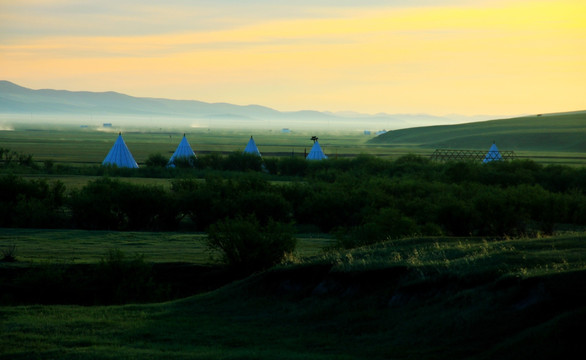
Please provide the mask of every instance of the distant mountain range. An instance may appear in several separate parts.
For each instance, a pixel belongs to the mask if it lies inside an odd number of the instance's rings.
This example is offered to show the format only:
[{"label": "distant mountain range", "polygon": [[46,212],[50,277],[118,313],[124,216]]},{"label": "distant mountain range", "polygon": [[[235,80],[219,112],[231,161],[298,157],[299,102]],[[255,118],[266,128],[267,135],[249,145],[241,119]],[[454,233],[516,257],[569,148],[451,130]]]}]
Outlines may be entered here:
[{"label": "distant mountain range", "polygon": [[349,129],[390,130],[436,124],[449,124],[484,120],[495,117],[488,116],[468,117],[457,116],[441,117],[423,114],[364,114],[352,112],[321,112],[308,110],[291,112],[284,112],[258,105],[248,105],[244,106],[225,103],[209,103],[192,100],[176,100],[157,98],[147,98],[135,97],[115,92],[101,92],[73,91],[46,89],[35,90],[23,87],[8,81],[0,80],[0,115],[18,115],[22,120],[27,117],[40,119],[44,116],[78,122],[89,118],[99,120],[115,117],[121,121],[133,121],[133,125],[142,122],[147,123],[156,118],[164,118],[171,124],[210,127],[218,126],[255,127],[272,127]]}]

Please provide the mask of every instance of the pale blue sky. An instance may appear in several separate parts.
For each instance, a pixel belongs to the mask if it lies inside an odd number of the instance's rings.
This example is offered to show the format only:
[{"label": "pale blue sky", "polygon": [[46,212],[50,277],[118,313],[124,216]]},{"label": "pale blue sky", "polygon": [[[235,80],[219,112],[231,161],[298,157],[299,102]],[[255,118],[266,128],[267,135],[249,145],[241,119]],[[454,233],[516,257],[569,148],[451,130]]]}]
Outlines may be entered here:
[{"label": "pale blue sky", "polygon": [[300,0],[296,1],[262,0],[168,0],[164,1],[146,0],[103,0],[99,1],[59,0],[52,1],[36,0],[0,0],[0,35],[4,41],[9,41],[27,36],[78,35],[129,35],[169,33],[181,31],[202,30],[213,30],[237,27],[263,21],[296,18],[318,18],[344,16],[350,16],[352,9],[379,8],[401,8],[423,6],[427,7],[464,4],[472,1],[462,0],[419,0],[403,1],[365,0],[361,1],[341,0]]}]

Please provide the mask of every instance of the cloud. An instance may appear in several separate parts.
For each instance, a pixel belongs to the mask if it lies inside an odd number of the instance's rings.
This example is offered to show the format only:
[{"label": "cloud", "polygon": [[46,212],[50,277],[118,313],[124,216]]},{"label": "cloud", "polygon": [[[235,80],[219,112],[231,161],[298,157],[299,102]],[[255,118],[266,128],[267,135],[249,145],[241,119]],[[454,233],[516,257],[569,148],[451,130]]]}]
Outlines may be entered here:
[{"label": "cloud", "polygon": [[166,34],[191,31],[212,31],[230,29],[251,25],[270,20],[310,18],[330,18],[349,15],[356,10],[372,8],[397,8],[417,6],[432,6],[470,2],[463,0],[451,0],[437,1],[425,0],[399,1],[367,0],[358,2],[346,0],[285,1],[253,0],[244,2],[239,0],[199,0],[195,1],[181,0],[158,1],[154,0],[130,0],[126,1],[110,0],[97,1],[61,0],[22,0],[16,1],[0,0],[0,40],[13,41],[33,36],[37,37],[52,36],[128,36]]},{"label": "cloud", "polygon": [[[12,11],[0,14],[0,35],[5,27],[20,32],[9,23],[19,17],[23,28],[39,17],[38,31],[45,30],[42,36],[24,32],[17,37],[0,36],[0,76],[15,81],[22,79],[48,87],[103,91],[114,90],[134,95],[264,104],[282,110],[309,108],[328,110],[355,110],[371,112],[417,109],[430,112],[489,112],[488,108],[522,108],[549,102],[559,107],[581,104],[577,94],[584,94],[586,51],[586,5],[581,1],[440,1],[403,2],[371,1],[356,7],[357,2],[312,1],[288,2],[249,1],[220,0],[216,1],[173,1],[161,7],[157,1],[123,2],[120,7],[108,2],[82,2],[80,6],[64,1],[54,6],[47,2],[31,13]],[[59,24],[59,11],[68,16]]]}]

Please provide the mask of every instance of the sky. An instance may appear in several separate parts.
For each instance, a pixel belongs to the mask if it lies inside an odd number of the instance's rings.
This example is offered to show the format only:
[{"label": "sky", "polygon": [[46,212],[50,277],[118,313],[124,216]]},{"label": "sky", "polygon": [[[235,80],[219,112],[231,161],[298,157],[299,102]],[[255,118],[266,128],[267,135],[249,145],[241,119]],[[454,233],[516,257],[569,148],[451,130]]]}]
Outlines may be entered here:
[{"label": "sky", "polygon": [[482,114],[513,115],[586,110],[586,0],[408,0],[349,0],[165,0],[0,0],[0,78],[33,89],[49,88],[77,91],[115,91],[134,96],[264,105],[279,110],[355,111],[365,113],[423,113],[443,116],[449,114],[475,115]]}]

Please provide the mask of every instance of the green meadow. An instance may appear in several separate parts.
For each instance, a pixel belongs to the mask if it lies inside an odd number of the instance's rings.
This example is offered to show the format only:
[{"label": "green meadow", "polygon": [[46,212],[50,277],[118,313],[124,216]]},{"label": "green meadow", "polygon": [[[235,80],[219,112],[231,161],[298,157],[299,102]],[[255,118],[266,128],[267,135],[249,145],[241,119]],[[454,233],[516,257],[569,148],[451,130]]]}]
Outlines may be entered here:
[{"label": "green meadow", "polygon": [[172,128],[82,128],[71,125],[25,124],[14,126],[14,131],[0,131],[0,146],[26,154],[31,154],[36,161],[52,160],[56,163],[84,166],[101,164],[114,142],[119,131],[123,133],[124,140],[138,163],[142,165],[150,154],[158,153],[170,157],[185,133],[196,154],[242,152],[251,134],[264,157],[302,156],[312,148],[311,136],[317,135],[324,152],[331,158],[356,156],[360,154],[367,154],[394,159],[409,153],[428,156],[436,149],[456,149],[487,150],[494,140],[501,150],[514,151],[519,158],[530,159],[540,163],[580,165],[586,160],[586,112],[557,113],[456,125],[418,127],[391,131],[378,137],[357,132],[327,130],[321,132],[300,130],[283,133],[278,130],[236,130],[201,128],[176,129]]},{"label": "green meadow", "polygon": [[[278,131],[257,130],[189,129],[171,129],[167,130],[152,129],[130,129],[122,132],[125,142],[140,166],[150,154],[159,153],[170,157],[179,143],[184,133],[196,154],[242,152],[252,135],[263,156],[302,156],[311,149],[313,142],[309,139],[314,135],[319,136],[319,141],[327,155],[331,157],[356,155],[362,153],[370,153],[382,155],[398,155],[407,153],[400,151],[396,154],[383,147],[366,145],[366,141],[373,137],[357,132],[332,132],[321,134],[304,131],[285,133]],[[33,156],[36,161],[52,160],[57,163],[87,165],[96,165],[101,163],[114,143],[118,134],[117,129],[108,131],[68,126],[59,126],[49,127],[44,125],[38,129],[33,125],[17,127],[12,131],[0,131],[0,143],[3,147]]]},{"label": "green meadow", "polygon": [[[200,179],[186,183],[185,195],[196,194],[211,207],[196,207],[174,231],[133,231],[0,228],[0,256],[13,255],[16,261],[0,261],[0,359],[509,359],[544,359],[581,357],[586,351],[582,331],[586,316],[586,244],[583,171],[586,149],[585,113],[567,113],[459,125],[398,130],[379,137],[347,132],[297,132],[194,129],[123,129],[124,140],[140,166],[154,152],[170,157],[184,133],[197,155],[241,153],[252,134],[264,158],[300,157],[312,147],[311,136],[317,135],[326,155],[342,159],[321,168],[313,163],[304,179],[258,174],[268,181],[262,189],[278,188],[291,204],[291,211],[302,215],[316,208],[323,209],[321,222],[297,224],[297,248],[277,266],[248,275],[221,272],[217,253],[211,252],[205,243],[206,235],[189,222],[218,210],[213,201],[227,184]],[[0,133],[0,147],[32,155],[38,168],[15,167],[4,171],[28,180],[41,178],[64,183],[67,197],[102,177],[43,171],[46,160],[72,168],[98,167],[112,146],[120,129],[108,131],[77,127],[26,124]],[[423,160],[437,148],[488,150],[494,140],[501,150],[514,150],[525,161],[489,166],[461,163],[439,164]],[[103,278],[113,283],[125,277],[142,281],[126,290],[131,295],[148,289],[161,292],[149,302],[146,294],[105,305],[94,300],[100,295],[91,292],[94,286],[116,292],[100,282]],[[149,189],[171,194],[172,178],[127,177],[111,189]],[[94,296],[89,301],[44,303],[25,296],[36,291],[74,295],[80,289]],[[505,224],[517,232],[480,236],[462,222],[485,224],[484,232],[502,225],[504,213],[518,223]],[[165,293],[164,285],[152,283],[166,277],[198,289]],[[248,183],[247,175],[216,172],[232,181],[232,191]],[[321,230],[342,216],[348,223],[336,231]],[[396,235],[374,242],[371,237],[392,229]],[[446,224],[461,232],[461,237],[450,234]],[[75,209],[67,208],[60,216],[69,217]],[[320,199],[305,202],[304,193]],[[10,297],[21,292],[25,302]],[[29,207],[14,208],[24,213],[35,207]],[[84,282],[90,273],[98,279]],[[216,277],[210,286],[204,277]]]},{"label": "green meadow", "polygon": [[584,282],[586,278],[585,234],[567,234],[553,237],[526,239],[493,240],[478,238],[408,238],[343,252],[330,252],[297,260],[204,294],[164,303],[120,306],[17,306],[0,308],[0,359],[160,359],[368,359],[413,358],[421,359],[464,358],[471,359],[566,358],[583,354],[582,328],[586,317]]},{"label": "green meadow", "polygon": [[[135,232],[74,230],[68,229],[5,229],[0,229],[0,243],[4,248],[13,244],[16,248],[16,255],[20,263],[28,266],[33,265],[56,263],[98,263],[108,251],[116,249],[129,254],[137,254],[144,255],[146,261],[155,263],[178,262],[194,263],[201,265],[208,265],[216,263],[212,255],[206,248],[204,241],[205,233],[181,232]],[[293,257],[302,257],[319,255],[323,249],[333,244],[332,238],[326,234],[297,234],[298,245]]]},{"label": "green meadow", "polygon": [[552,114],[546,114],[449,126],[435,126],[405,129],[389,132],[381,136],[371,139],[368,144],[384,146],[393,146],[403,148],[426,149],[431,152],[435,149],[449,149],[486,150],[494,141],[501,150],[515,151],[518,157],[530,159],[542,163],[563,163],[573,165],[585,164],[586,160],[586,111]]}]

